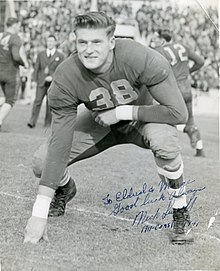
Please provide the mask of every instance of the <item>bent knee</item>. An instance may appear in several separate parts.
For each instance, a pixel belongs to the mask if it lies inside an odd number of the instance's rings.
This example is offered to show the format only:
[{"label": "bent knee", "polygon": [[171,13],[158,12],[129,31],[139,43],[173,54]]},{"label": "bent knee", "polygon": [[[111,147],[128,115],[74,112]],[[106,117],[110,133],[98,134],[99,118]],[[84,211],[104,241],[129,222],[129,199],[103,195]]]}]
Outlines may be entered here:
[{"label": "bent knee", "polygon": [[174,142],[170,142],[172,144],[168,144],[170,143],[168,142],[161,144],[156,144],[151,147],[152,151],[156,157],[164,159],[175,159],[178,155],[180,152],[180,147],[175,144]]},{"label": "bent knee", "polygon": [[155,157],[161,158],[164,159],[175,159],[179,154],[181,149],[180,147],[176,128],[170,125],[164,124],[155,124],[157,125],[152,125],[152,127],[150,127],[150,132],[147,137],[150,147]]}]

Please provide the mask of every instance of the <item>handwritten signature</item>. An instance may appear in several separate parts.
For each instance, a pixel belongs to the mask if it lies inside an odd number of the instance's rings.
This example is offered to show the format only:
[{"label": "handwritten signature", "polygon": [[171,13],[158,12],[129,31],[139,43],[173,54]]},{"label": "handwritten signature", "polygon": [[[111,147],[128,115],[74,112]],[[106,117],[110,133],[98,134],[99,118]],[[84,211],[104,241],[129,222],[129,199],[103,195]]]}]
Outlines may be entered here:
[{"label": "handwritten signature", "polygon": [[[147,232],[164,228],[171,228],[173,223],[165,223],[157,224],[152,226],[146,225],[147,223],[160,220],[164,220],[168,216],[173,214],[173,208],[174,200],[176,196],[175,193],[171,194],[167,193],[169,186],[160,181],[157,186],[148,186],[145,181],[139,190],[132,187],[125,188],[121,191],[116,192],[112,198],[109,193],[102,199],[104,206],[111,208],[109,215],[117,216],[117,215],[129,212],[129,211],[138,209],[138,212],[134,216],[132,226],[137,226],[142,225],[142,231]],[[198,193],[202,192],[206,188],[205,186],[198,188],[196,188],[185,190],[185,185],[190,184],[195,182],[195,180],[187,180],[182,185],[179,190],[178,195],[188,195],[188,200],[187,209],[191,212],[196,211],[194,207],[198,197]],[[149,206],[159,204],[163,202],[167,202],[166,208],[157,208],[154,213],[150,213],[146,210]],[[197,226],[197,221],[192,223]]]}]

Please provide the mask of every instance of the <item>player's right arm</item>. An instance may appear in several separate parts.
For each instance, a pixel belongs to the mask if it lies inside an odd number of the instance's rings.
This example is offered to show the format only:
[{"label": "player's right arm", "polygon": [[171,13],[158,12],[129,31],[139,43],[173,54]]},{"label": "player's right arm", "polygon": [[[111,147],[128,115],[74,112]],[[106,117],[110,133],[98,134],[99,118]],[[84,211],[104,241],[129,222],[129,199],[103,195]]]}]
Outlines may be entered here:
[{"label": "player's right arm", "polygon": [[191,50],[189,50],[189,54],[188,56],[191,61],[193,61],[193,65],[190,69],[190,71],[189,69],[190,73],[194,73],[192,72],[199,70],[204,64],[204,59],[193,51]]},{"label": "player's right arm", "polygon": [[47,240],[46,227],[50,203],[54,195],[54,193],[60,182],[63,176],[68,163],[72,144],[76,115],[77,101],[69,91],[61,88],[57,83],[53,82],[52,83],[48,93],[49,104],[52,112],[53,119],[51,128],[52,130],[49,142],[47,155],[43,170],[41,179],[40,181],[38,194],[34,204],[31,218],[28,221],[25,234],[24,242],[36,243],[42,239]]}]

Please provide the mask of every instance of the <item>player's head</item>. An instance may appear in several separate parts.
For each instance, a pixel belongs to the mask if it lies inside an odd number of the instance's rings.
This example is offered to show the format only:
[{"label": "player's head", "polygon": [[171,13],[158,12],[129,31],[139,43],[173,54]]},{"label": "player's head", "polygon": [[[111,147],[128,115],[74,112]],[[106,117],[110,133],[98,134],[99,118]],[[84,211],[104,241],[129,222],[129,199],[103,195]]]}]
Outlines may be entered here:
[{"label": "player's head", "polygon": [[9,17],[6,22],[7,29],[11,29],[12,30],[11,32],[15,33],[19,32],[20,27],[20,23],[18,19],[14,17]]},{"label": "player's head", "polygon": [[166,42],[170,42],[172,39],[172,33],[170,29],[166,28],[161,28],[163,29],[159,29],[158,32],[160,38],[165,40]]},{"label": "player's head", "polygon": [[53,35],[49,35],[46,42],[48,50],[49,49],[50,50],[56,47],[56,42],[57,44],[56,37]]},{"label": "player's head", "polygon": [[76,50],[77,48],[79,58],[84,66],[89,69],[95,72],[102,72],[108,67],[112,57],[112,50],[114,49],[115,43],[114,33],[116,24],[114,20],[103,12],[90,12],[83,15],[76,16],[73,24],[74,32],[76,36]]},{"label": "player's head", "polygon": [[149,47],[154,48],[156,48],[162,46],[163,42],[163,41],[159,36],[158,32],[154,32],[151,38],[150,42]]},{"label": "player's head", "polygon": [[113,36],[115,31],[116,25],[115,21],[105,13],[103,12],[88,12],[87,14],[81,15],[76,16],[74,21],[73,24],[73,31],[76,32],[77,32],[78,29],[104,29],[106,32],[107,36]]}]

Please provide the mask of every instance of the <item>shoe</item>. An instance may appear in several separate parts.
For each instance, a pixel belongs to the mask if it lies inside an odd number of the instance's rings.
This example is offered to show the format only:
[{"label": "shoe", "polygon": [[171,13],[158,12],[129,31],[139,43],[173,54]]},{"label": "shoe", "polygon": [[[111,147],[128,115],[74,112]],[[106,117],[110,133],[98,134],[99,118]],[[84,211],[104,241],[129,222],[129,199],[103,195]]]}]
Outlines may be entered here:
[{"label": "shoe", "polygon": [[189,213],[187,209],[187,207],[184,207],[180,209],[173,209],[173,231],[171,239],[172,244],[179,244],[177,245],[189,244],[193,243],[194,239],[192,235],[190,224],[191,224]]},{"label": "shoe", "polygon": [[196,149],[196,153],[195,156],[198,157],[205,157],[205,154],[203,149]]},{"label": "shoe", "polygon": [[75,195],[77,191],[75,183],[73,179],[71,177],[69,181],[66,185],[65,185],[61,187],[61,185],[55,192],[55,194],[53,199],[50,205],[49,213],[48,216],[51,217],[56,217],[61,216],[65,214],[66,205]]},{"label": "shoe", "polygon": [[199,131],[197,127],[194,126],[189,128],[188,129],[184,128],[184,133],[187,133],[190,139],[190,143],[192,147],[192,148],[196,148],[196,145],[199,140],[201,140],[200,132]]},{"label": "shoe", "polygon": [[27,126],[30,128],[34,128],[36,126],[33,124],[28,123]]}]

